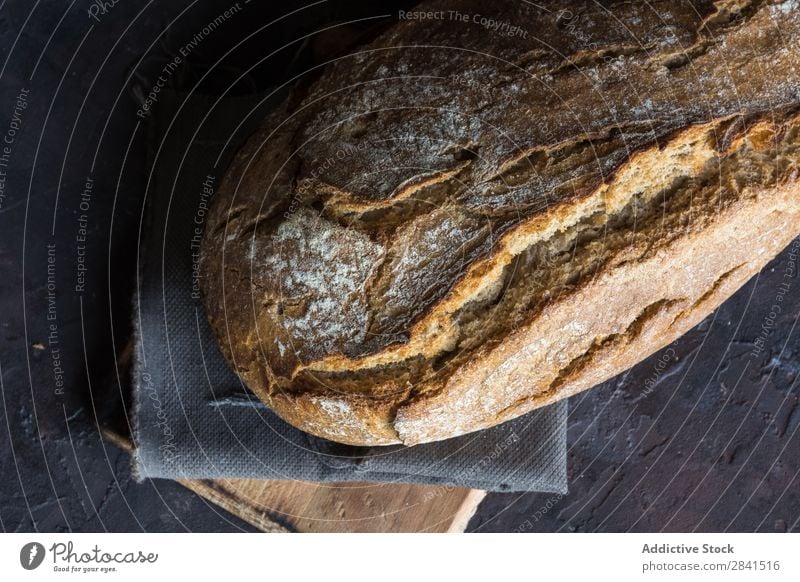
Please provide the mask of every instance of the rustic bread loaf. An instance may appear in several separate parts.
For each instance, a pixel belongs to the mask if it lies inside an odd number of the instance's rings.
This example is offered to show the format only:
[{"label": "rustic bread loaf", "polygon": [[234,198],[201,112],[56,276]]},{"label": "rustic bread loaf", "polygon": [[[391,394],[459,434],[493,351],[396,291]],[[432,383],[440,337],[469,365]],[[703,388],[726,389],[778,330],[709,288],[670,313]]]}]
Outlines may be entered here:
[{"label": "rustic bread loaf", "polygon": [[429,18],[407,14],[374,42],[328,65],[319,78],[299,89],[266,120],[235,157],[213,201],[202,246],[203,293],[207,312],[224,354],[247,385],[285,420],[320,437],[356,445],[428,442],[490,427],[585,389],[618,374],[695,326],[800,233],[800,187],[796,181],[800,156],[800,12],[795,1],[704,0],[632,2],[527,2],[429,1],[414,10],[439,14]]}]

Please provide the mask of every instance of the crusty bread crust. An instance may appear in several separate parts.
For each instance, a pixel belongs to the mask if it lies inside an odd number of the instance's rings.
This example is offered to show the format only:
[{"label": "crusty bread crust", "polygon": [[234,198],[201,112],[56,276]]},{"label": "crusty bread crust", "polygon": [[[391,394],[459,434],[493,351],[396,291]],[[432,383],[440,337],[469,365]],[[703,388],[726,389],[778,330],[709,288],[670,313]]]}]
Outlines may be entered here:
[{"label": "crusty bread crust", "polygon": [[[401,22],[356,55],[338,61],[300,97],[293,97],[271,115],[236,156],[214,200],[202,245],[203,287],[207,313],[225,354],[245,383],[288,422],[318,436],[353,445],[429,442],[489,427],[591,387],[621,372],[694,327],[800,233],[800,116],[800,48],[800,14],[785,2],[720,1],[645,5],[548,2],[543,9],[516,2],[500,2],[491,9],[494,21],[530,25],[529,37],[510,39],[455,21]],[[478,2],[428,2],[425,9],[488,13]]]}]

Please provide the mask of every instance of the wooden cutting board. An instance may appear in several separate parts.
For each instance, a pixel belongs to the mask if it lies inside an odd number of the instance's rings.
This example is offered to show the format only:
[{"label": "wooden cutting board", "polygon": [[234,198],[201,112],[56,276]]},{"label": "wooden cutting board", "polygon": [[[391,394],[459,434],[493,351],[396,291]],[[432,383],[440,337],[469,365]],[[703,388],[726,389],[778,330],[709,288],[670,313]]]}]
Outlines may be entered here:
[{"label": "wooden cutting board", "polygon": [[[248,479],[221,479],[217,480],[179,480],[182,485],[265,532],[463,532],[484,496],[486,491],[440,486],[363,483],[335,483],[323,484],[295,481],[279,481]],[[103,435],[110,442],[130,452],[133,446],[129,439],[111,430],[104,430]]]}]

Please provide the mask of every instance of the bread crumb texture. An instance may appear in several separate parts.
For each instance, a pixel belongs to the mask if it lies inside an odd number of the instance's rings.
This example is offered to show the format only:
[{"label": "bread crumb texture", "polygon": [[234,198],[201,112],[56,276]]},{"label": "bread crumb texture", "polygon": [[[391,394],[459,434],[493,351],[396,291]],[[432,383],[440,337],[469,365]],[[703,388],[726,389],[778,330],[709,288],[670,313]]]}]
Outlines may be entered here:
[{"label": "bread crumb texture", "polygon": [[203,241],[201,264],[205,308],[225,356],[248,386],[289,423],[318,436],[353,445],[412,444],[443,439],[492,426],[606,381],[677,338],[702,320],[800,234],[800,45],[800,12],[796,0],[766,1],[543,2],[540,6],[514,1],[450,1],[427,2],[419,9],[480,14],[527,32],[511,37],[462,20],[398,21],[372,42],[329,64],[322,75],[268,116],[235,157],[214,198]]}]

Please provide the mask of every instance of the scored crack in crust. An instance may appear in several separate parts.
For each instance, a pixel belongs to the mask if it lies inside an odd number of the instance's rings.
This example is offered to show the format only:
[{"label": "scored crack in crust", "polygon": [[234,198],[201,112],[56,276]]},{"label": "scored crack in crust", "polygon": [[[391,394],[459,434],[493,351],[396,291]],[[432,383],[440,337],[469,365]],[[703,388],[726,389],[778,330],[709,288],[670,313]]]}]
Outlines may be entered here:
[{"label": "scored crack in crust", "polygon": [[711,2],[545,2],[539,7],[519,2],[426,2],[418,10],[474,12],[530,31],[524,36],[506,37],[474,23],[447,21],[400,21],[373,42],[330,64],[319,78],[287,99],[237,153],[214,198],[202,244],[203,295],[208,316],[223,352],[247,385],[285,420],[318,436],[353,445],[429,442],[489,427],[610,379],[692,328],[800,234],[800,116],[800,13],[796,0],[775,2],[737,0]]}]

